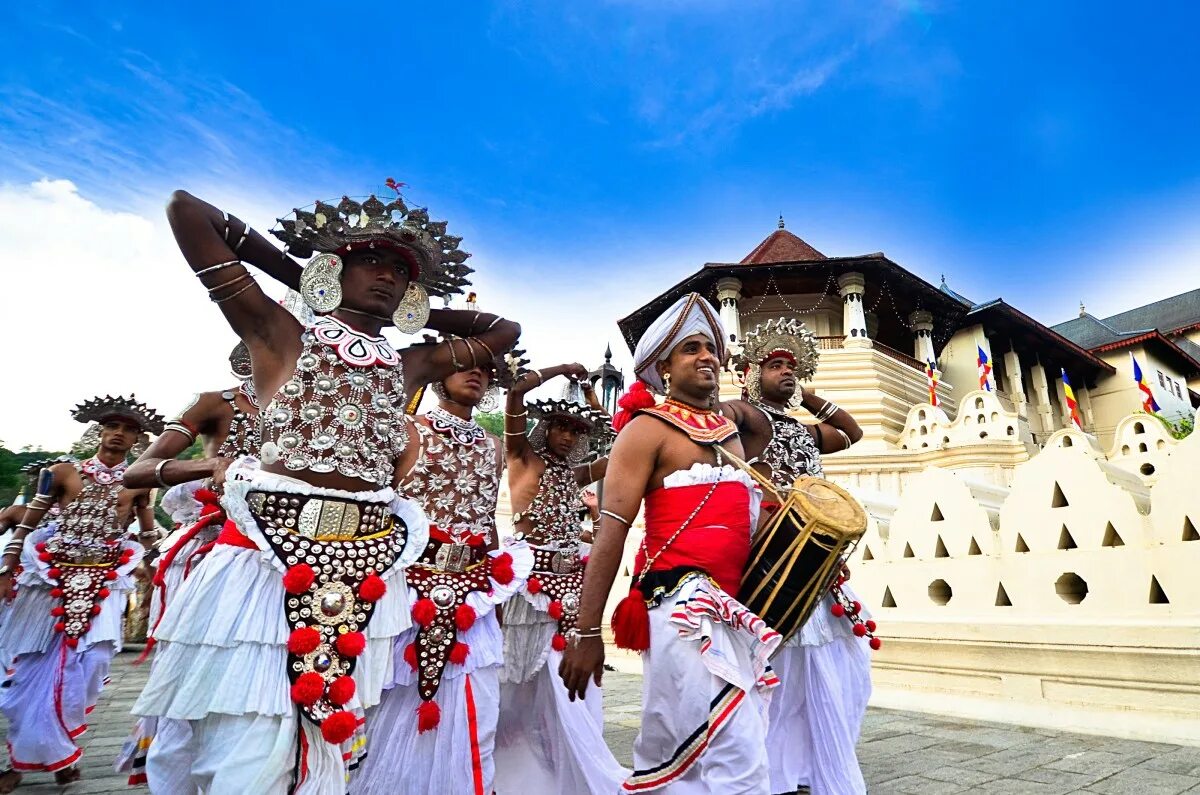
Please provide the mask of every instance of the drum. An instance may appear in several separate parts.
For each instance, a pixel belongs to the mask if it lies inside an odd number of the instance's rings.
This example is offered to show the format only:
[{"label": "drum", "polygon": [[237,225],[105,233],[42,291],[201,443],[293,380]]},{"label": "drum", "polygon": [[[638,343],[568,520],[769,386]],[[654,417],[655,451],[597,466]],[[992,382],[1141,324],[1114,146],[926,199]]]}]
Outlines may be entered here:
[{"label": "drum", "polygon": [[756,535],[743,577],[739,600],[787,640],[801,628],[839,573],[842,558],[865,532],[867,523],[865,510],[848,492],[831,482],[820,478],[806,476],[797,479],[778,510]]}]

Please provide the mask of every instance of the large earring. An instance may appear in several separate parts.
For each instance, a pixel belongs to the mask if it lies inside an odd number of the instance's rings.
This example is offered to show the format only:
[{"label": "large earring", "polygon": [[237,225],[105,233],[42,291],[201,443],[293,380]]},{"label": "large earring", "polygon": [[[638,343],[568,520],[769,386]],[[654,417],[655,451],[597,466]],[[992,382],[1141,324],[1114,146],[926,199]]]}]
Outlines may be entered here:
[{"label": "large earring", "polygon": [[663,373],[662,379],[664,384],[664,389],[666,397],[670,397],[670,375],[668,371],[667,373]]},{"label": "large earring", "polygon": [[439,382],[433,382],[430,386],[431,391],[441,400],[449,400],[449,395],[442,382],[438,381]]},{"label": "large earring", "polygon": [[340,279],[343,268],[342,261],[337,255],[326,253],[315,255],[304,267],[300,279],[300,294],[305,303],[315,312],[325,314],[333,311],[341,305],[342,297],[342,289]]},{"label": "large earring", "polygon": [[408,286],[402,300],[392,316],[394,327],[403,334],[414,334],[426,327],[430,314],[430,303],[428,293],[420,283],[412,281]]},{"label": "large earring", "polygon": [[751,365],[746,377],[746,392],[749,399],[756,402],[761,401],[762,397],[761,386],[761,368],[757,365]]}]

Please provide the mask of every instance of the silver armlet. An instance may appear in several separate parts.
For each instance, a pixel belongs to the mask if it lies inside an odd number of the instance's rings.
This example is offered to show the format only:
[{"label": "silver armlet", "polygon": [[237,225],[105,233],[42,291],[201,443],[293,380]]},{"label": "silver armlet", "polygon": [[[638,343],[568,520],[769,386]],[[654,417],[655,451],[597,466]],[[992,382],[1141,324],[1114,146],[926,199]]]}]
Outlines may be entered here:
[{"label": "silver armlet", "polygon": [[163,470],[166,464],[175,459],[162,459],[156,466],[154,472],[155,481],[161,488],[170,488],[170,484],[166,483],[163,478]]},{"label": "silver armlet", "polygon": [[627,527],[632,526],[632,521],[624,518],[612,511],[606,509],[602,509],[598,512],[603,516],[607,516],[621,523]]}]

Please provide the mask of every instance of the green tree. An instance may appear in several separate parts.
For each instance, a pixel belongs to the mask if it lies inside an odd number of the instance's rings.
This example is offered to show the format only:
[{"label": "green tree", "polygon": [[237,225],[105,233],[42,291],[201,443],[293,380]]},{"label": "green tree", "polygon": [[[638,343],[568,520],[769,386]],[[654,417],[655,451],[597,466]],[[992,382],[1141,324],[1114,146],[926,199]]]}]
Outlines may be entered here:
[{"label": "green tree", "polygon": [[489,432],[499,437],[503,438],[504,428],[504,417],[503,412],[499,411],[493,412],[475,412],[474,417],[475,421],[482,427]]},{"label": "green tree", "polygon": [[32,449],[28,446],[17,452],[10,450],[0,442],[0,505],[7,505],[13,503],[24,484],[24,480],[21,473],[22,468],[33,461],[52,458],[62,455],[63,451],[48,451],[40,449]]}]

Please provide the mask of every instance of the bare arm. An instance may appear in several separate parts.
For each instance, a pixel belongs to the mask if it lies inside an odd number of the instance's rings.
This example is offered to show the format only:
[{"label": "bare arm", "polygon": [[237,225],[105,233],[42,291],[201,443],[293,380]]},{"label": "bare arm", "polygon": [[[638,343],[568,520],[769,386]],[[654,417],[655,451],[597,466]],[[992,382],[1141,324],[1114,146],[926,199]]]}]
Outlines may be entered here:
[{"label": "bare arm", "polygon": [[[860,426],[848,412],[839,407],[834,413],[818,424],[820,443],[820,452],[825,453],[833,453],[846,449],[861,439],[863,434]],[[803,389],[802,406],[816,417],[830,402],[810,390]]]},{"label": "bare arm", "polygon": [[[218,459],[208,458],[185,461],[173,460],[192,445],[193,438],[177,428],[167,428],[126,471],[124,482],[127,488],[139,489],[165,485],[170,486],[211,477],[228,462],[221,463]],[[227,404],[215,393],[203,393],[175,420],[195,433],[212,435],[220,430],[214,412],[223,410]],[[172,462],[157,469],[163,460]],[[163,482],[158,482],[155,470]]]},{"label": "bare arm", "polygon": [[53,495],[62,494],[64,482],[74,475],[77,480],[78,476],[72,464],[60,463],[45,470],[39,477],[39,492],[28,505],[20,522],[14,530],[12,538],[6,547],[0,563],[9,568],[8,574],[0,575],[0,600],[11,597],[14,578],[14,570],[19,562],[22,545],[29,532],[33,530],[54,503]]},{"label": "bare arm", "polygon": [[582,487],[590,484],[604,478],[609,464],[609,457],[606,456],[598,459],[588,464],[584,464],[574,467],[573,471],[575,476],[576,483]]},{"label": "bare arm", "polygon": [[579,363],[554,366],[525,373],[508,392],[505,413],[505,441],[506,455],[511,459],[525,460],[531,452],[526,435],[528,419],[525,398],[526,393],[558,375],[569,374],[579,377],[586,377],[586,370]]},{"label": "bare arm", "polygon": [[495,315],[468,310],[433,309],[427,324],[428,328],[456,338],[434,346],[418,345],[403,350],[407,386],[411,391],[432,382],[439,381],[456,372],[469,369],[474,365],[491,366],[493,355],[500,356],[515,345],[521,330],[518,324]]},{"label": "bare arm", "polygon": [[[603,609],[619,568],[629,526],[637,514],[657,461],[658,442],[655,434],[647,433],[647,427],[638,423],[657,422],[651,418],[635,418],[618,437],[612,451],[610,465],[613,476],[606,479],[602,515],[585,572],[578,622],[579,631],[584,634],[598,633],[601,625]],[[603,672],[604,648],[602,640],[598,635],[580,640],[578,647],[566,649],[559,671],[571,699],[583,698],[590,678],[599,686]],[[613,518],[610,513],[622,517],[623,521]]]}]

